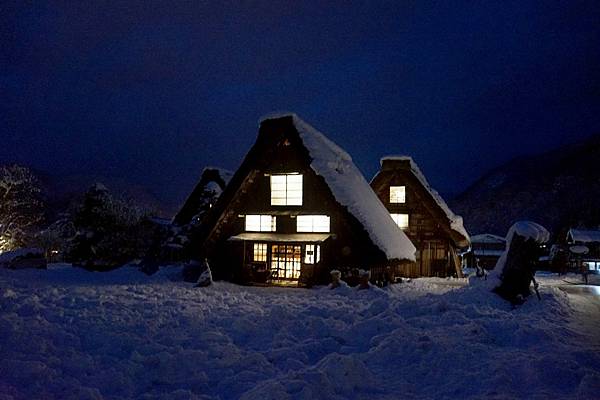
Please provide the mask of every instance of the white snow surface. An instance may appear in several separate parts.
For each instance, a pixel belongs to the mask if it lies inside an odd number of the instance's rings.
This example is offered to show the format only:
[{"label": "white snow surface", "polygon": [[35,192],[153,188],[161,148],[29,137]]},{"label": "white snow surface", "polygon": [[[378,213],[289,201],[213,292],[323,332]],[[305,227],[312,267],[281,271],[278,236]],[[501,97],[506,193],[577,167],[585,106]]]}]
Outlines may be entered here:
[{"label": "white snow surface", "polygon": [[569,234],[574,242],[587,243],[600,242],[600,230],[588,230],[570,229]]},{"label": "white snow surface", "polygon": [[435,201],[445,214],[450,222],[451,229],[460,234],[469,242],[469,235],[464,226],[462,217],[453,213],[445,201],[437,191],[431,187],[424,175],[412,157],[405,155],[390,155],[381,158],[380,162],[383,163],[384,160],[393,160],[410,161],[411,169],[413,173],[421,183],[425,189],[429,192]]},{"label": "white snow surface", "polygon": [[523,399],[596,399],[600,389],[600,343],[577,323],[586,317],[575,312],[567,295],[558,289],[541,285],[542,302],[532,299],[515,310],[489,290],[489,282],[471,279],[471,286],[455,286],[454,280],[420,279],[386,288],[359,291],[347,288],[340,290],[242,287],[220,282],[202,289],[173,279],[181,272],[178,268],[164,268],[150,278],[129,267],[106,273],[93,273],[63,265],[52,267],[48,270],[0,271],[0,399],[272,399]]},{"label": "white snow surface", "polygon": [[292,117],[294,125],[300,136],[312,159],[311,167],[316,173],[324,178],[337,201],[348,209],[362,224],[372,240],[386,255],[390,259],[404,259],[414,261],[416,248],[401,229],[395,224],[387,210],[353,162],[351,156],[328,138],[293,113],[269,114],[260,121],[285,117]]}]

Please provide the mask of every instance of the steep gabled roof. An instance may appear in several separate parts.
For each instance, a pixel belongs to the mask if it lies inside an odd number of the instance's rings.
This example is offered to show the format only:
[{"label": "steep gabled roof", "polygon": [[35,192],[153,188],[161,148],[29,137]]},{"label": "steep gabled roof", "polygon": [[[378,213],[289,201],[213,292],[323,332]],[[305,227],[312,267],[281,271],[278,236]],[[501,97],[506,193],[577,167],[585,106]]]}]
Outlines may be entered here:
[{"label": "steep gabled roof", "polygon": [[[447,204],[438,192],[432,188],[414,160],[410,156],[402,155],[389,155],[391,156],[386,156],[381,159],[381,165],[383,166],[384,161],[399,161],[408,163],[410,166],[410,170],[442,211],[448,219],[450,225],[450,229],[462,236],[467,243],[469,242],[469,235],[464,227],[462,217],[453,213]],[[380,173],[380,170],[373,179]]]},{"label": "steep gabled roof", "polygon": [[387,210],[353,162],[351,156],[328,138],[293,113],[278,113],[263,117],[260,122],[287,117],[291,118],[303,144],[308,151],[312,160],[310,165],[314,172],[325,180],[337,202],[346,207],[351,214],[362,224],[374,244],[382,250],[389,259],[400,259],[415,260],[415,247],[405,234],[395,223],[391,218]]},{"label": "steep gabled roof", "polygon": [[203,170],[199,181],[192,192],[188,197],[179,211],[173,218],[172,223],[178,225],[184,225],[190,222],[190,221],[199,210],[202,195],[205,189],[210,189],[220,195],[225,188],[234,173],[224,169],[216,167],[205,167]]}]

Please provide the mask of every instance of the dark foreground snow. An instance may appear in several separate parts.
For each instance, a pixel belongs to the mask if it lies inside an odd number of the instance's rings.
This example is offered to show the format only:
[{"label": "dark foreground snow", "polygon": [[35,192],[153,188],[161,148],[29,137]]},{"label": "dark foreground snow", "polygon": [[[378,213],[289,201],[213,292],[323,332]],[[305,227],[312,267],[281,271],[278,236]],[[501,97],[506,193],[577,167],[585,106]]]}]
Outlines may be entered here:
[{"label": "dark foreground snow", "polygon": [[331,291],[324,289],[249,288],[222,283],[206,288],[193,288],[188,284],[169,281],[167,272],[148,278],[129,268],[102,274],[68,268],[47,270],[0,271],[0,399],[119,399],[123,398],[206,399],[415,399],[478,398],[591,399],[600,397],[600,348],[594,334],[581,328],[581,320],[592,316],[578,312],[569,297],[557,288],[542,287],[543,302],[533,298],[517,311],[479,285],[465,287],[444,285],[434,280],[419,280],[383,291]]}]

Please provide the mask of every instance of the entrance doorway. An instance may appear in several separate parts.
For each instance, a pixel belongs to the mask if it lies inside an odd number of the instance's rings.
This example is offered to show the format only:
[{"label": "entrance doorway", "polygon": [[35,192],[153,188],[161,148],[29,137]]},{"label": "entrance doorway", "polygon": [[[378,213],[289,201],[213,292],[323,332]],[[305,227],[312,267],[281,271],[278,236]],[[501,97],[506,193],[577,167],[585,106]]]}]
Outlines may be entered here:
[{"label": "entrance doorway", "polygon": [[300,245],[293,245],[273,244],[271,248],[271,277],[274,281],[281,280],[298,280],[300,276],[301,264],[301,258],[302,254]]}]

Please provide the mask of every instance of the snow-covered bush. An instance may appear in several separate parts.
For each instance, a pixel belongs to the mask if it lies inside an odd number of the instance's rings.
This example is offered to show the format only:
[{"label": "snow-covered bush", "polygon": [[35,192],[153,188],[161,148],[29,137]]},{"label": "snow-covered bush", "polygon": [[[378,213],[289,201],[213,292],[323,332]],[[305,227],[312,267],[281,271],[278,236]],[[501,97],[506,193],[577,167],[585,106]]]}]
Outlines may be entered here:
[{"label": "snow-covered bush", "polygon": [[86,192],[80,205],[74,213],[73,222],[76,232],[71,244],[67,257],[69,261],[94,269],[109,269],[123,264],[133,259],[144,258],[154,239],[155,227],[150,218],[150,211],[142,208],[129,201],[120,198],[114,197],[104,185],[96,183]]},{"label": "snow-covered bush", "polygon": [[17,165],[0,167],[0,252],[9,250],[27,245],[36,227],[42,222],[44,213],[44,206],[40,196],[41,190],[37,179],[28,168]]}]

